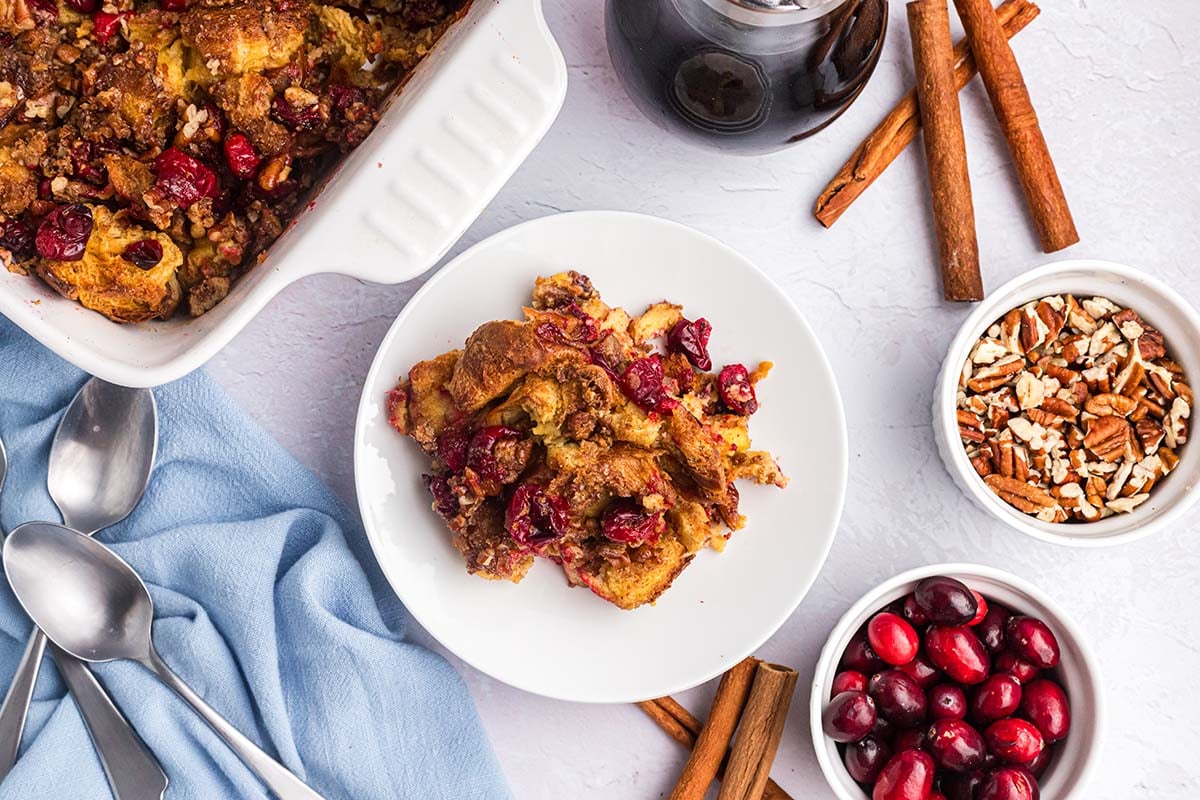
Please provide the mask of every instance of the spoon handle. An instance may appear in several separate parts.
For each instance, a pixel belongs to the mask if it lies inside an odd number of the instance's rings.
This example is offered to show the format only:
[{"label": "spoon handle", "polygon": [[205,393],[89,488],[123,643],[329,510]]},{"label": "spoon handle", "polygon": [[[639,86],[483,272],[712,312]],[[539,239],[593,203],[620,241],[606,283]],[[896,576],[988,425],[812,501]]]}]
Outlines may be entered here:
[{"label": "spoon handle", "polygon": [[323,798],[242,734],[212,708],[166,665],[157,653],[152,648],[148,657],[141,662],[190,705],[205,721],[258,776],[271,791],[282,800],[323,800]]},{"label": "spoon handle", "polygon": [[0,709],[0,782],[8,775],[17,760],[22,734],[46,645],[46,637],[35,627],[22,657],[11,685]]},{"label": "spoon handle", "polygon": [[67,684],[82,715],[99,756],[115,800],[161,800],[168,785],[168,779],[162,767],[114,704],[93,673],[82,662],[51,645],[51,652],[60,673]]}]

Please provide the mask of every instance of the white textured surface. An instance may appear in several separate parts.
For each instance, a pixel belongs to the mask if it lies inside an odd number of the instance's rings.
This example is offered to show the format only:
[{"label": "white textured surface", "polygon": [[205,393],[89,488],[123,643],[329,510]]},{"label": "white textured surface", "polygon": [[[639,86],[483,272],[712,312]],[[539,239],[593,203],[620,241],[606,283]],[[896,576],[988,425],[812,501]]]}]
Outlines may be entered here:
[{"label": "white textured surface", "polygon": [[[754,159],[712,156],[661,134],[640,116],[615,80],[604,44],[600,0],[546,0],[548,17],[571,65],[569,100],[555,128],[454,251],[513,223],[562,209],[620,208],[667,216],[722,238],[768,270],[793,296],[827,348],[845,396],[852,455],[848,508],[830,559],[811,594],[762,654],[800,668],[801,685],[773,776],[797,798],[829,796],[813,757],[805,722],[807,687],[821,645],[836,618],[870,586],[906,568],[939,561],[972,560],[1009,569],[1048,590],[1078,620],[1103,662],[1110,714],[1105,757],[1088,798],[1186,800],[1198,797],[1200,616],[1193,592],[1200,569],[1200,517],[1193,513],[1177,529],[1119,549],[1085,553],[1037,543],[988,518],[957,492],[934,451],[928,408],[942,354],[968,310],[940,301],[922,159],[912,148],[831,232],[822,230],[809,213],[812,200],[846,156],[912,80],[902,2],[892,2],[892,33],[877,74],[856,106],[830,130],[782,154]],[[1044,13],[1015,43],[1084,241],[1064,255],[1100,257],[1144,267],[1200,304],[1200,131],[1200,4],[1191,0],[1044,0]],[[287,289],[211,366],[216,377],[295,454],[324,476],[347,502],[353,502],[350,447],[359,388],[378,342],[417,284],[385,288],[324,276]],[[463,669],[517,798],[655,798],[667,793],[682,763],[682,752],[634,708],[579,706],[535,698]],[[981,85],[975,83],[963,95],[985,279],[991,287],[1043,261]],[[703,712],[713,692],[710,685],[684,695],[683,702]]]}]

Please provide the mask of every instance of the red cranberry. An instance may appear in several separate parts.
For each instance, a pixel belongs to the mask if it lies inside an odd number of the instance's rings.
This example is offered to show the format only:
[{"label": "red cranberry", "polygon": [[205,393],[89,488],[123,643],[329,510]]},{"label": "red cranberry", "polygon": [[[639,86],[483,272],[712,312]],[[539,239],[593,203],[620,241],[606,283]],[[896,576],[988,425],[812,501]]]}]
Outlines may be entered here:
[{"label": "red cranberry", "polygon": [[599,337],[600,331],[596,320],[589,315],[576,303],[571,303],[558,309],[559,319],[558,323],[549,321],[539,324],[534,330],[541,339],[569,345],[595,342]]},{"label": "red cranberry", "polygon": [[926,615],[929,621],[941,625],[965,625],[975,618],[978,608],[977,602],[971,590],[962,582],[948,576],[934,576],[921,581],[917,584],[914,594],[916,604]]},{"label": "red cranberry", "polygon": [[915,726],[925,720],[927,711],[925,695],[921,688],[911,676],[897,669],[890,669],[870,677],[868,684],[868,694],[874,700],[880,714],[892,722],[903,728]]},{"label": "red cranberry", "polygon": [[976,729],[960,719],[942,719],[934,722],[928,729],[928,750],[939,767],[956,772],[975,770],[983,765],[987,753],[983,738]]},{"label": "red cranberry", "polygon": [[568,529],[568,506],[564,499],[548,494],[539,484],[527,483],[517,488],[510,500],[505,519],[505,528],[516,542],[529,547],[539,547],[559,539]]},{"label": "red cranberry", "polygon": [[935,789],[929,796],[928,800],[947,800],[946,796],[941,792]]},{"label": "red cranberry", "polygon": [[917,604],[914,596],[910,594],[904,599],[902,609],[902,616],[914,626],[922,627],[928,624],[929,620],[926,614]]},{"label": "red cranberry", "polygon": [[1071,719],[1069,704],[1065,692],[1057,683],[1043,678],[1025,684],[1021,705],[1022,714],[1035,725],[1047,743],[1057,742],[1065,738],[1069,731]]},{"label": "red cranberry", "polygon": [[1022,699],[1022,685],[1012,674],[996,673],[991,675],[976,688],[971,697],[971,719],[981,725],[988,725],[998,720],[1011,716],[1017,711]]},{"label": "red cranberry", "polygon": [[182,12],[187,10],[190,4],[190,0],[159,0],[163,11]]},{"label": "red cranberry", "polygon": [[935,625],[927,629],[925,636],[925,647],[930,660],[953,680],[961,684],[972,685],[982,682],[989,675],[990,659],[982,644],[974,634],[971,629],[963,626],[948,626]]},{"label": "red cranberry", "polygon": [[0,247],[10,251],[15,260],[24,260],[32,256],[36,251],[34,240],[35,236],[31,227],[20,220],[10,219],[0,225]]},{"label": "red cranberry", "polygon": [[1008,718],[993,723],[985,730],[985,737],[989,750],[1000,760],[1015,764],[1023,764],[1031,762],[1044,749],[1044,739],[1036,727],[1028,721],[1015,718]]},{"label": "red cranberry", "polygon": [[228,166],[235,176],[242,179],[248,179],[254,176],[260,164],[260,157],[248,137],[241,133],[234,133],[225,140],[223,147]]},{"label": "red cranberry", "polygon": [[522,438],[523,434],[518,430],[505,426],[498,425],[485,427],[476,432],[469,443],[467,453],[468,465],[485,480],[502,481],[505,476],[495,454],[496,445],[502,441]]},{"label": "red cranberry", "polygon": [[986,780],[986,775],[981,769],[962,773],[945,772],[940,775],[940,787],[948,800],[974,800],[976,788]]},{"label": "red cranberry", "polygon": [[910,749],[921,750],[927,750],[927,729],[924,727],[916,727],[903,730],[894,736],[892,744],[894,752],[899,752]]},{"label": "red cranberry", "polygon": [[93,27],[92,38],[101,46],[105,45],[118,30],[123,19],[133,16],[133,12],[127,12],[111,13],[103,11],[98,11],[92,16]]},{"label": "red cranberry", "polygon": [[985,598],[978,592],[972,589],[971,592],[976,601],[977,606],[977,610],[975,615],[969,623],[968,621],[968,626],[973,627],[981,624],[988,612],[988,604]]},{"label": "red cranberry", "polygon": [[867,688],[867,677],[864,673],[852,670],[847,670],[838,673],[834,678],[831,685],[831,696],[832,696],[848,691],[866,692]]},{"label": "red cranberry", "polygon": [[90,15],[98,8],[99,4],[98,0],[64,0],[66,6],[79,13]]},{"label": "red cranberry", "polygon": [[842,668],[857,671],[868,675],[876,673],[885,667],[884,663],[870,646],[865,629],[857,633],[852,637],[843,654],[841,661]]},{"label": "red cranberry", "polygon": [[163,251],[161,243],[154,239],[144,239],[132,243],[126,246],[123,251],[122,256],[140,269],[149,270],[156,266],[162,259]]},{"label": "red cranberry", "polygon": [[889,746],[874,735],[868,735],[861,740],[846,745],[843,759],[847,770],[854,780],[863,784],[870,784],[874,782],[890,757],[891,753]]},{"label": "red cranberry", "polygon": [[451,429],[445,431],[438,436],[436,442],[436,449],[438,457],[447,468],[454,473],[461,473],[466,467],[468,463],[468,452],[471,439],[466,432],[456,429]]},{"label": "red cranberry", "polygon": [[605,537],[614,542],[637,545],[647,542],[653,543],[658,541],[660,535],[665,527],[661,513],[646,513],[640,505],[628,500],[615,502],[604,514],[600,523]]},{"label": "red cranberry", "polygon": [[728,409],[735,414],[743,416],[750,416],[758,410],[758,404],[754,388],[749,379],[748,369],[742,364],[733,364],[723,368],[718,377],[718,390],[721,400]]},{"label": "red cranberry", "polygon": [[872,800],[927,800],[932,791],[935,768],[932,758],[927,754],[918,750],[906,750],[896,754],[885,766],[873,787]]},{"label": "red cranberry", "polygon": [[847,743],[857,741],[870,734],[877,718],[875,702],[864,692],[845,692],[834,697],[826,707],[822,716],[823,731],[836,742]]},{"label": "red cranberry", "polygon": [[1040,620],[1026,616],[1016,616],[1009,619],[1006,625],[1006,637],[1008,648],[1022,659],[1041,669],[1050,669],[1058,664],[1060,657],[1059,645],[1054,635],[1047,625]]},{"label": "red cranberry", "polygon": [[1040,793],[1035,779],[1025,770],[1018,767],[1002,767],[991,772],[978,787],[975,791],[975,800],[1038,800]]},{"label": "red cranberry", "polygon": [[868,640],[875,651],[886,663],[897,666],[908,663],[914,659],[918,652],[919,642],[917,634],[911,625],[898,615],[888,612],[882,612],[871,619],[868,625]]},{"label": "red cranberry", "polygon": [[954,684],[944,683],[932,687],[927,693],[927,704],[930,710],[931,717],[936,720],[941,719],[965,719],[967,712],[967,701],[965,693],[962,688]]},{"label": "red cranberry", "polygon": [[328,88],[328,94],[332,102],[332,108],[340,114],[344,114],[351,106],[368,103],[368,98],[366,92],[360,88],[344,84],[331,84]]},{"label": "red cranberry", "polygon": [[93,218],[91,210],[84,204],[75,204],[56,206],[40,223],[35,239],[37,252],[43,258],[60,261],[74,261],[82,258],[93,228]]},{"label": "red cranberry", "polygon": [[427,489],[434,498],[433,509],[444,518],[448,519],[458,513],[459,505],[457,497],[450,486],[446,477],[426,474],[421,477]]},{"label": "red cranberry", "polygon": [[892,741],[896,736],[898,732],[898,727],[881,715],[877,715],[876,722],[872,729],[872,734],[882,741]]},{"label": "red cranberry", "polygon": [[939,681],[943,676],[923,652],[918,652],[916,656],[909,662],[897,668],[914,678],[923,689],[927,689]]},{"label": "red cranberry", "polygon": [[976,628],[976,634],[989,652],[994,655],[1004,650],[1005,646],[1005,626],[1010,616],[1010,612],[1002,606],[992,603],[988,608],[985,616]]},{"label": "red cranberry", "polygon": [[637,359],[630,363],[621,377],[620,386],[626,396],[645,411],[666,412],[679,404],[667,395],[664,386],[664,372],[661,360],[658,355]]},{"label": "red cranberry", "polygon": [[154,171],[157,177],[157,186],[182,207],[188,207],[203,197],[216,197],[216,175],[207,167],[173,146],[162,152],[154,162]]},{"label": "red cranberry", "polygon": [[706,372],[712,368],[712,361],[707,349],[712,327],[706,319],[701,318],[693,322],[683,318],[673,326],[667,335],[667,347],[670,352],[684,354],[693,367]]},{"label": "red cranberry", "polygon": [[300,131],[309,131],[317,129],[322,125],[323,121],[319,104],[297,107],[293,106],[280,94],[274,100],[272,106],[272,114],[289,129]]},{"label": "red cranberry", "polygon": [[1030,682],[1040,673],[1039,669],[1010,652],[1004,652],[997,656],[995,664],[997,672],[1010,674],[1023,684]]}]

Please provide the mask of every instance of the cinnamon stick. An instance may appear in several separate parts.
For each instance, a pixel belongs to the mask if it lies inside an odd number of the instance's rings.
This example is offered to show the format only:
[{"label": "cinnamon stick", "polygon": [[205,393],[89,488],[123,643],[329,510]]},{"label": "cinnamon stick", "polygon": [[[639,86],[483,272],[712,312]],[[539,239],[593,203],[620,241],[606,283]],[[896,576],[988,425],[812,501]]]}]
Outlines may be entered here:
[{"label": "cinnamon stick", "polygon": [[950,301],[978,301],[984,298],[964,133],[953,71],[953,49],[946,0],[913,0],[907,6],[917,80],[918,101],[924,133],[924,141],[945,298]]},{"label": "cinnamon stick", "polygon": [[[702,727],[700,721],[670,696],[637,703],[639,707],[669,735],[685,747],[690,749],[694,745],[695,737]],[[794,800],[791,796],[772,780],[768,781],[760,800]],[[722,780],[726,764],[723,762],[718,772],[717,779]]]},{"label": "cinnamon stick", "polygon": [[1044,251],[1049,254],[1079,242],[1079,237],[1052,159],[1018,63],[998,21],[990,0],[954,0],[994,110],[1003,131]]},{"label": "cinnamon stick", "polygon": [[[920,128],[920,119],[915,89],[908,92],[863,142],[821,193],[814,208],[814,214],[824,227],[830,228],[915,139]],[[1005,36],[1011,39],[1040,14],[1040,8],[1029,0],[1006,0],[996,10],[996,15],[1002,25]],[[968,42],[964,39],[955,46],[955,83],[960,91],[971,81],[977,70]]]},{"label": "cinnamon stick", "polygon": [[723,761],[749,695],[759,661],[753,658],[747,658],[726,672],[721,679],[707,720],[698,734],[691,754],[668,800],[703,800]]},{"label": "cinnamon stick", "polygon": [[782,735],[798,676],[795,670],[776,664],[760,663],[756,669],[754,681],[730,756],[718,800],[755,800],[761,796],[769,779],[769,775]]}]

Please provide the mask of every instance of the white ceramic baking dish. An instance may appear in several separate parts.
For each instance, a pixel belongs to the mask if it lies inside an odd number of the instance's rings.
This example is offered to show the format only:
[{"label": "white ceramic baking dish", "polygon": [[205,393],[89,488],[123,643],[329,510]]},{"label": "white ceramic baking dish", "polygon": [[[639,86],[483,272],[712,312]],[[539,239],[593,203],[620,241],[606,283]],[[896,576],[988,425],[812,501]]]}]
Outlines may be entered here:
[{"label": "white ceramic baking dish", "polygon": [[540,0],[475,0],[468,14],[447,33],[386,110],[375,132],[343,161],[322,191],[269,251],[265,260],[236,283],[228,298],[202,317],[122,326],[57,295],[38,280],[0,270],[0,312],[65,359],[96,376],[127,386],[156,386],[179,378],[200,366],[221,349],[286,285],[317,273],[337,273],[372,282],[393,284],[414,278],[433,266],[463,234],[552,125],[565,97],[567,78],[565,61],[544,20]]}]

